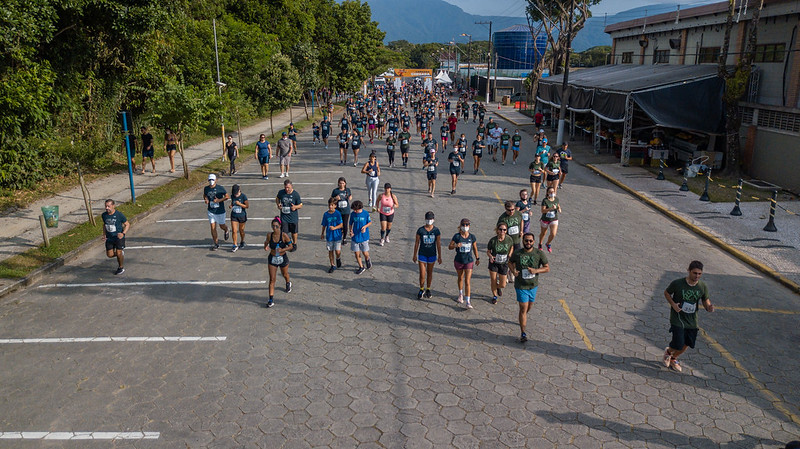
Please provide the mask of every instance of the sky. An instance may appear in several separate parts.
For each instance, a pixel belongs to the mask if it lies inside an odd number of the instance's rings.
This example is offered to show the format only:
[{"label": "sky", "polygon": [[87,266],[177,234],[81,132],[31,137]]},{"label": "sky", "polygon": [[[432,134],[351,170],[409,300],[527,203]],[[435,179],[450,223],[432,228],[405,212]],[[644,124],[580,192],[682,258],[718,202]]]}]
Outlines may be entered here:
[{"label": "sky", "polygon": [[[485,0],[444,0],[459,7],[467,13],[481,15],[490,15],[524,17],[527,1],[523,0],[492,0],[490,3]],[[603,0],[591,9],[594,17],[607,13],[611,15],[641,6],[656,5],[663,7],[666,5],[672,5],[676,7],[679,3],[682,8],[687,8],[720,1],[721,0],[697,0],[671,1],[667,0],[663,1],[653,0]]]}]

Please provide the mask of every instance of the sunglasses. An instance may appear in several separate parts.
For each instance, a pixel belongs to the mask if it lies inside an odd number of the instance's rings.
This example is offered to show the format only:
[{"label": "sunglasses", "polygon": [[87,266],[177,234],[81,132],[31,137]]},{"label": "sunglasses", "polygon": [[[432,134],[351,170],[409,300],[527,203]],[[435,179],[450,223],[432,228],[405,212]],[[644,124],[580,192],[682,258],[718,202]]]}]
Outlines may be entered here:
[{"label": "sunglasses", "polygon": [[505,228],[498,228],[498,231],[502,232],[506,232],[508,230]]},{"label": "sunglasses", "polygon": [[525,243],[533,243],[536,241],[532,240],[526,240],[528,239],[522,241]]}]

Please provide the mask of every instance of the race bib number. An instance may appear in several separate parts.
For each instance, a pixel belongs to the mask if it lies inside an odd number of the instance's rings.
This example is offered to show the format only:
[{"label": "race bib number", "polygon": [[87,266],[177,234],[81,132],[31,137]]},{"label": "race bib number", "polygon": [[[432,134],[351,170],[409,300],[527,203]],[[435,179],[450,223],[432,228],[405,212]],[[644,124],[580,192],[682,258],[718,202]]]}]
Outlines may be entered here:
[{"label": "race bib number", "polygon": [[243,212],[243,208],[240,206],[234,206],[232,210],[235,213],[239,214]]},{"label": "race bib number", "polygon": [[383,209],[384,214],[388,214],[392,212],[392,207],[388,206],[384,206]]},{"label": "race bib number", "polygon": [[284,214],[289,214],[293,211],[292,210],[290,206],[284,206],[281,208],[281,212]]},{"label": "race bib number", "polygon": [[540,170],[534,170],[533,173],[533,175],[538,176],[542,173],[541,172]]},{"label": "race bib number", "polygon": [[116,226],[112,224],[106,224],[105,226],[106,232],[111,233],[116,233],[117,231]]},{"label": "race bib number", "polygon": [[436,166],[434,165],[429,165],[427,168],[428,172],[435,172],[436,170]]},{"label": "race bib number", "polygon": [[460,162],[458,161],[453,161],[453,165],[454,167],[458,167],[460,166]]},{"label": "race bib number", "polygon": [[482,149],[481,148],[477,148],[474,150],[475,154],[480,154],[482,153]]},{"label": "race bib number", "polygon": [[508,140],[503,140],[502,143],[504,145],[508,145],[509,141],[508,143]]},{"label": "race bib number", "polygon": [[467,253],[471,252],[472,248],[472,244],[470,243],[460,243],[459,246],[458,251],[461,253]]},{"label": "race bib number", "polygon": [[499,254],[495,255],[495,263],[500,264],[506,263],[508,259],[508,255],[506,254]]},{"label": "race bib number", "polygon": [[683,302],[681,305],[681,311],[685,313],[691,314],[696,312],[697,308],[697,304],[695,303]]},{"label": "race bib number", "polygon": [[277,256],[273,256],[271,264],[276,266],[280,265],[284,263],[284,256],[280,255],[275,255]]},{"label": "race bib number", "polygon": [[511,235],[515,235],[519,234],[520,231],[519,226],[510,226],[508,229],[508,234]]},{"label": "race bib number", "polygon": [[555,218],[556,214],[555,211],[549,211],[545,213],[546,218],[551,218],[549,219]]},{"label": "race bib number", "polygon": [[342,209],[347,207],[348,205],[348,201],[346,200],[340,200],[338,203],[338,207]]},{"label": "race bib number", "polygon": [[526,268],[521,270],[522,278],[527,280],[529,279],[533,279],[536,277],[536,273],[532,273]]},{"label": "race bib number", "polygon": [[214,202],[210,202],[209,204],[209,208],[214,209],[218,208],[219,206],[219,204]]},{"label": "race bib number", "polygon": [[394,145],[390,145],[392,144],[388,145],[387,146],[387,150],[394,150]]},{"label": "race bib number", "polygon": [[558,174],[559,173],[559,169],[555,168],[553,170],[552,168],[552,172],[555,174]]},{"label": "race bib number", "polygon": [[348,141],[347,140],[346,138],[342,138],[341,140],[340,138],[340,143],[343,144],[344,144]]},{"label": "race bib number", "polygon": [[376,174],[375,170],[370,170],[369,172],[369,176],[374,177],[376,176]]},{"label": "race bib number", "polygon": [[523,211],[522,216],[523,221],[528,221],[529,219],[529,214],[528,212],[524,212]]},{"label": "race bib number", "polygon": [[435,242],[435,235],[429,235],[431,234],[422,236],[422,240],[425,245],[433,245]]},{"label": "race bib number", "polygon": [[406,145],[406,143],[407,145],[409,141],[406,139],[405,138],[402,142],[402,144]]},{"label": "race bib number", "polygon": [[446,132],[442,132],[441,135],[442,138],[446,138],[448,137],[448,133]]}]

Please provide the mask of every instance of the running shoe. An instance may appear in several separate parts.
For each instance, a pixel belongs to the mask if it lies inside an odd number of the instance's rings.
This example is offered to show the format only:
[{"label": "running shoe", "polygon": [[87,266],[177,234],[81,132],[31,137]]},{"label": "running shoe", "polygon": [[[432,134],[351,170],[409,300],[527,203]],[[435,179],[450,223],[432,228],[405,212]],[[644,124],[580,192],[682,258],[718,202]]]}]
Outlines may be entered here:
[{"label": "running shoe", "polygon": [[385,238],[385,243],[390,243],[390,240],[388,234]]},{"label": "running shoe", "polygon": [[665,350],[664,354],[662,358],[665,367],[670,367],[671,355],[669,351],[669,347],[666,347]]},{"label": "running shoe", "polygon": [[385,239],[383,238],[382,237],[379,241],[379,246],[383,247],[384,245]]},{"label": "running shoe", "polygon": [[353,165],[355,168],[357,166],[357,162],[354,162]]},{"label": "running shoe", "polygon": [[493,304],[497,304],[498,300],[498,297],[497,296],[493,296],[491,302]]},{"label": "running shoe", "polygon": [[538,247],[539,250],[542,250],[543,248],[542,244],[539,244]]},{"label": "running shoe", "polygon": [[226,230],[225,232],[224,230],[224,240],[228,240],[230,236],[230,232]]},{"label": "running shoe", "polygon": [[677,359],[673,358],[672,358],[670,362],[670,368],[678,372],[682,372],[682,368],[680,364]]},{"label": "running shoe", "polygon": [[335,271],[336,267],[333,265],[332,264],[328,271],[328,273],[333,273]]},{"label": "running shoe", "polygon": [[516,160],[512,161],[512,165],[516,165],[516,161],[514,161]]},{"label": "running shoe", "polygon": [[366,259],[366,267],[367,269],[371,269],[372,267],[372,263],[370,259]]},{"label": "running shoe", "polygon": [[242,248],[246,246],[245,242],[243,240],[239,245],[240,248]]},{"label": "running shoe", "polygon": [[285,177],[284,173],[281,173],[279,176],[279,178],[283,178]]},{"label": "running shoe", "polygon": [[420,300],[423,298],[424,294],[424,290],[422,289],[420,289],[417,295],[417,299]]},{"label": "running shoe", "polygon": [[288,293],[292,291],[292,282],[286,282],[286,292]]},{"label": "running shoe", "polygon": [[266,308],[270,308],[273,307],[274,303],[273,299],[269,299],[267,303],[265,305]]},{"label": "running shoe", "polygon": [[522,332],[524,333],[521,333],[520,342],[523,343],[527,342],[528,340],[526,333]]},{"label": "running shoe", "polygon": [[550,244],[546,244],[547,251],[550,253],[552,253],[552,249]]},{"label": "running shoe", "polygon": [[502,290],[501,288],[497,288],[497,296],[500,297],[501,297],[503,293],[502,294]]},{"label": "running shoe", "polygon": [[466,308],[469,309],[473,309],[473,307],[470,302],[467,302],[466,304]]},{"label": "running shoe", "polygon": [[336,266],[337,268],[341,268],[342,264],[341,259],[337,259],[336,262]]},{"label": "running shoe", "polygon": [[453,195],[455,192],[455,190],[451,190],[450,194]]},{"label": "running shoe", "polygon": [[534,199],[533,204],[533,205],[537,205],[537,200]]},{"label": "running shoe", "polygon": [[465,302],[464,301],[463,294],[459,294],[456,301],[460,304]]},{"label": "running shoe", "polygon": [[559,183],[558,189],[561,189],[563,186],[560,184]]},{"label": "running shoe", "polygon": [[430,289],[426,289],[424,295],[425,298],[431,298],[432,296],[431,290]]},{"label": "running shoe", "polygon": [[269,176],[267,175],[263,177],[265,178],[263,179],[268,180],[269,178]]},{"label": "running shoe", "polygon": [[125,271],[126,270],[122,267],[118,267],[114,274],[117,275],[123,274]]},{"label": "running shoe", "polygon": [[212,245],[210,249],[213,251],[215,251],[219,249],[219,244],[216,243]]},{"label": "running shoe", "polygon": [[366,270],[364,267],[359,267],[357,271],[356,272],[357,275],[363,274]]},{"label": "running shoe", "polygon": [[236,252],[238,250],[239,246],[235,244],[233,245],[232,246],[231,252]]}]

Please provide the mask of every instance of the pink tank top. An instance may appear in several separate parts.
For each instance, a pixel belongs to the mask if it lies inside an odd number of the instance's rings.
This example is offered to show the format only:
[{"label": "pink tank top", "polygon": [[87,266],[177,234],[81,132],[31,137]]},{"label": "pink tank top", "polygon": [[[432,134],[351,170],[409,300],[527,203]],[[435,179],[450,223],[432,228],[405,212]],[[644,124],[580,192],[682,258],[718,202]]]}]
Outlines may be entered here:
[{"label": "pink tank top", "polygon": [[392,215],[394,212],[394,202],[391,196],[382,195],[379,205],[379,213],[383,215]]}]

